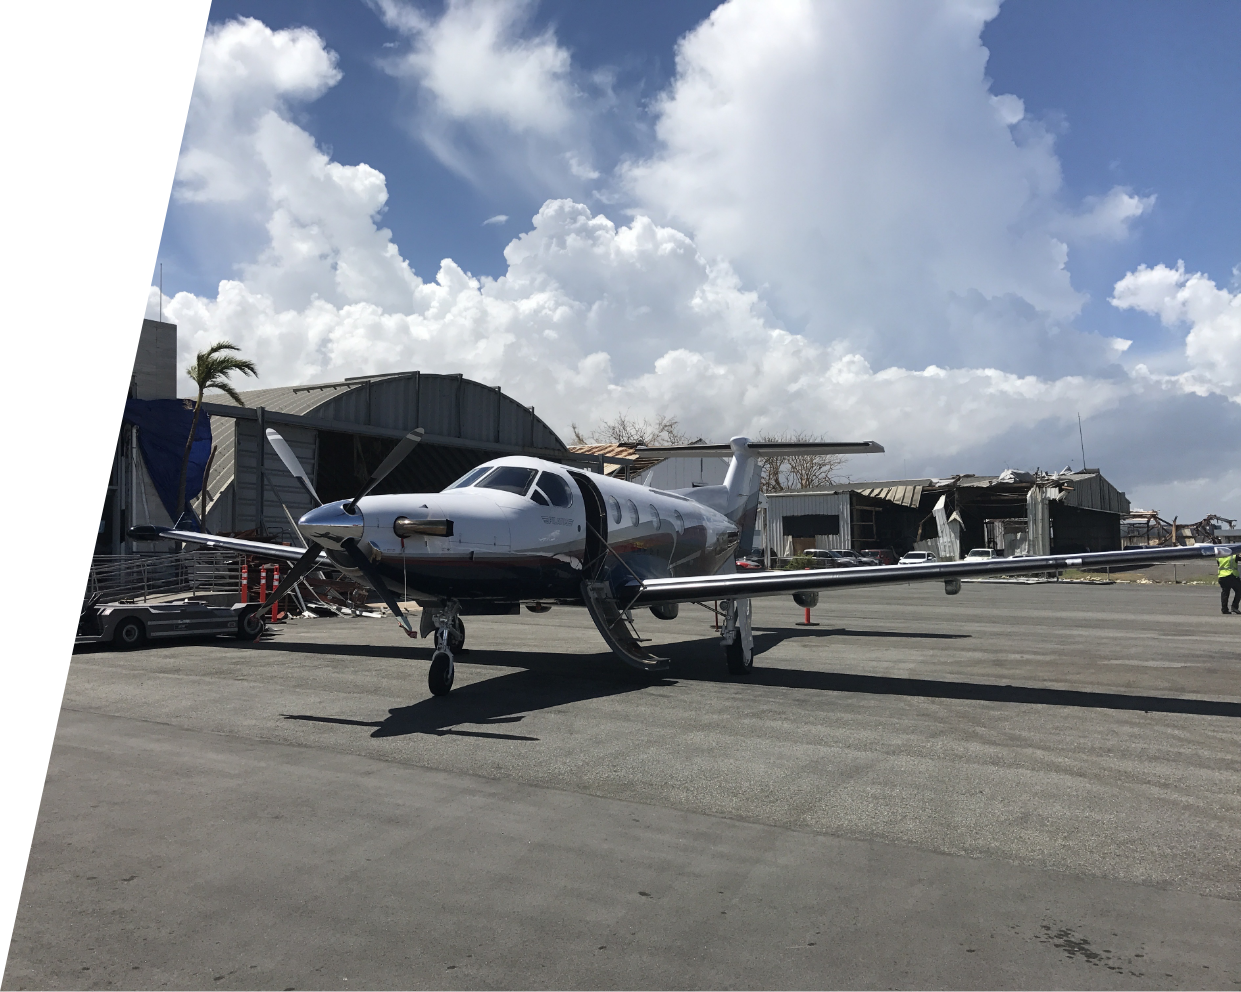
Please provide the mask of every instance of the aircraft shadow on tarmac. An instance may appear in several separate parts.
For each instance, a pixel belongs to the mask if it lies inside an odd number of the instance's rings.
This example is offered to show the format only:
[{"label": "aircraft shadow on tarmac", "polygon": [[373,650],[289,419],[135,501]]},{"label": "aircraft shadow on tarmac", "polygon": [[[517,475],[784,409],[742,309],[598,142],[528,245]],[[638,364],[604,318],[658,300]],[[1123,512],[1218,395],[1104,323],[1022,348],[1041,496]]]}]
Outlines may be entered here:
[{"label": "aircraft shadow on tarmac", "polygon": [[[414,734],[451,735],[531,742],[539,738],[503,732],[491,728],[519,723],[527,712],[683,682],[733,682],[744,685],[845,693],[1122,710],[1241,718],[1241,702],[1129,694],[1041,687],[910,678],[756,666],[743,680],[728,676],[719,646],[711,641],[690,640],[657,646],[656,651],[669,657],[671,664],[665,677],[657,679],[627,668],[607,652],[567,655],[477,648],[458,657],[461,665],[511,668],[519,670],[460,686],[447,697],[429,697],[411,705],[391,709],[383,721],[362,721],[304,714],[285,715],[289,719],[373,728],[372,738]],[[264,649],[407,659],[430,654],[424,649],[412,654],[409,648],[357,645],[265,644]],[[820,631],[759,630],[754,634],[756,659],[788,636],[871,636],[964,637],[959,635],[829,629]]]},{"label": "aircraft shadow on tarmac", "polygon": [[[605,679],[585,677],[565,678],[571,673],[564,670],[550,672],[527,668],[458,687],[445,697],[432,697],[407,706],[390,709],[383,721],[364,721],[303,714],[285,714],[285,719],[375,728],[370,737],[377,738],[414,734],[447,735],[513,741],[539,741],[538,737],[500,732],[491,728],[519,723],[528,712],[644,689],[658,683],[648,677]],[[514,666],[519,655],[515,652],[486,652],[487,655],[505,655],[503,660],[489,658],[484,664]],[[596,659],[588,657],[583,664],[588,666]],[[463,729],[462,725],[469,725],[483,729]],[[475,659],[467,655],[468,663],[475,664]],[[600,661],[611,660],[610,656],[601,656]]]}]

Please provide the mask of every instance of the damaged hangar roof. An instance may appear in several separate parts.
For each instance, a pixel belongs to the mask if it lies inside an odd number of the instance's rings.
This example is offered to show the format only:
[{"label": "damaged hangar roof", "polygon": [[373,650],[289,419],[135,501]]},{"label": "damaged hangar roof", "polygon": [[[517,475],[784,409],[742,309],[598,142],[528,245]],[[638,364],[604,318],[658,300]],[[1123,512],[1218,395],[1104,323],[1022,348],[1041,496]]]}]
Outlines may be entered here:
[{"label": "damaged hangar roof", "polygon": [[[924,495],[939,494],[962,489],[990,489],[1008,496],[1024,498],[1033,486],[1059,490],[1059,500],[1066,505],[1120,514],[1128,514],[1131,507],[1126,496],[1103,477],[1098,470],[1088,469],[1082,472],[1063,471],[1058,473],[1006,471],[997,476],[982,476],[966,474],[943,478],[854,482],[824,487],[814,490],[815,494],[834,494],[850,492],[898,506],[910,508],[918,507]],[[769,493],[768,500],[788,495],[812,495],[808,492]]]}]

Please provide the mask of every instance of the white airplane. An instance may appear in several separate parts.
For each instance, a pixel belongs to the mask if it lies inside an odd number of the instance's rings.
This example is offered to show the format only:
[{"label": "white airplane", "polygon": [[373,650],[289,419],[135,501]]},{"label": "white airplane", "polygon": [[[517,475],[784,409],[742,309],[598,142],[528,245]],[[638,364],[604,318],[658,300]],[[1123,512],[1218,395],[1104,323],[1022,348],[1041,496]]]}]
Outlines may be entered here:
[{"label": "white airplane", "polygon": [[[428,682],[432,694],[447,695],[454,680],[454,654],[464,645],[463,615],[515,614],[522,604],[536,614],[556,605],[585,606],[610,649],[625,662],[644,671],[664,671],[670,662],[642,648],[631,610],[646,606],[657,619],[675,619],[680,603],[719,602],[722,619],[720,635],[729,672],[742,677],[752,668],[751,599],[790,593],[801,607],[815,607],[820,589],[935,579],[954,595],[964,577],[1169,562],[1236,553],[1241,545],[1184,547],[830,570],[737,572],[736,557],[751,547],[759,492],[759,458],[795,454],[864,454],[884,451],[878,443],[760,443],[738,436],[725,445],[703,444],[638,449],[639,453],[732,457],[723,485],[664,491],[530,457],[506,456],[483,463],[439,493],[368,495],[421,441],[421,428],[401,440],[353,499],[324,504],[284,438],[269,428],[268,441],[317,506],[296,521],[305,549],[173,529],[158,530],[160,537],[294,563],[264,602],[247,607],[241,616],[247,630],[262,631],[260,613],[313,570],[329,565],[374,588],[409,635],[435,637]],[[416,632],[395,598],[398,591],[423,606],[420,630]]]}]

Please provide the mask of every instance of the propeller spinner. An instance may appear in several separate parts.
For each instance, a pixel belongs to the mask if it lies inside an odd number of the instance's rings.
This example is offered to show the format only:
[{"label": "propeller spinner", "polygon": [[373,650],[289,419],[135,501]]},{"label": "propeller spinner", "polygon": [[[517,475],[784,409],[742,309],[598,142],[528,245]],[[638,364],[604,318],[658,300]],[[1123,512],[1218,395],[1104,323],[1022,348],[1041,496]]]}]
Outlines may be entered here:
[{"label": "propeller spinner", "polygon": [[[423,438],[424,431],[419,427],[400,441],[372,474],[355,497],[338,508],[351,517],[346,530],[362,529],[361,523],[356,520],[358,501],[369,493],[404,460]],[[346,536],[339,542],[354,567],[360,571],[370,586],[383,600],[412,638],[417,634],[378,571],[358,546],[358,536]],[[247,612],[261,612],[271,601],[276,601],[317,566],[325,547],[303,530],[307,543],[306,551],[283,577],[277,588],[256,607],[249,608]],[[325,506],[315,491],[308,475],[284,438],[276,430],[266,429],[267,439],[284,465],[316,504],[317,510],[313,510],[303,518],[320,516],[336,508]],[[308,521],[312,529],[315,522]]]}]

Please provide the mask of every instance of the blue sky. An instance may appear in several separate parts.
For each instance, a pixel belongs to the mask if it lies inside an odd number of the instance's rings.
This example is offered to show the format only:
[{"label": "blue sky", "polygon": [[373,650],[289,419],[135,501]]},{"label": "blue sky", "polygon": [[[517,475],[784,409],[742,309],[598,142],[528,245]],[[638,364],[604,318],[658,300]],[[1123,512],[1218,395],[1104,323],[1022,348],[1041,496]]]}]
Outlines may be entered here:
[{"label": "blue sky", "polygon": [[[1241,386],[1241,309],[1232,306],[1241,254],[1240,68],[1231,45],[1241,27],[1241,5],[1005,1],[994,16],[985,3],[689,3],[534,2],[496,6],[486,0],[259,3],[215,2],[203,62],[212,82],[197,90],[160,253],[170,311],[186,331],[182,347],[225,333],[252,344],[273,384],[417,365],[493,381],[547,412],[560,430],[616,414],[674,414],[697,433],[781,430],[880,434],[911,472],[992,471],[996,466],[1077,462],[1076,413],[1119,482],[1148,502],[1241,507],[1241,476],[1221,465],[1211,429],[1234,433]],[[1171,459],[1128,458],[1127,424],[1199,438]]]}]

